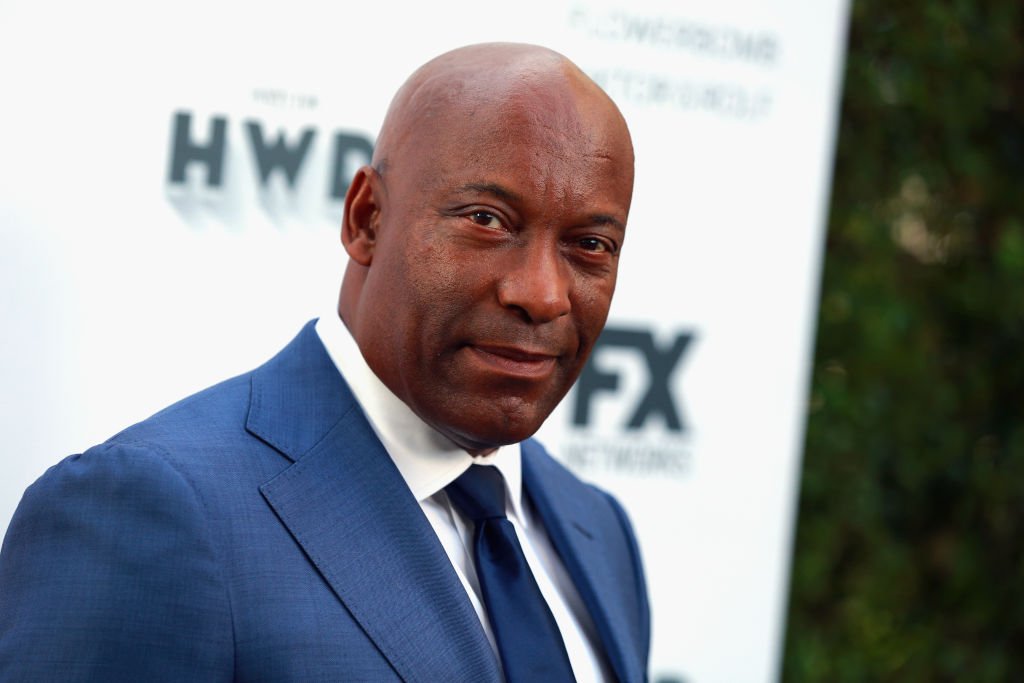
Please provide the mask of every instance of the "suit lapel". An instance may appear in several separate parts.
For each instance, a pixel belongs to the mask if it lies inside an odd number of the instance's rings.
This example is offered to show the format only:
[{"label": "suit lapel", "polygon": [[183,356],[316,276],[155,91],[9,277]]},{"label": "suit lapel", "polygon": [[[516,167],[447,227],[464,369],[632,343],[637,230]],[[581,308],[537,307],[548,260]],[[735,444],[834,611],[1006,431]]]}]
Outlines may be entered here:
[{"label": "suit lapel", "polygon": [[[643,627],[636,624],[634,601],[647,598],[637,595],[633,585],[622,585],[631,568],[622,564],[629,555],[628,546],[623,542],[621,527],[605,500],[594,504],[597,493],[582,484],[549,457],[538,443],[530,440],[522,444],[524,484],[550,538],[572,579],[594,622],[611,665],[619,680],[630,683],[646,679],[637,643],[640,638],[634,629]],[[596,520],[595,514],[605,509],[613,518],[600,523]],[[615,533],[607,532],[609,520]]]},{"label": "suit lapel", "polygon": [[248,429],[295,461],[291,466],[261,487],[261,493],[341,601],[401,677],[407,681],[467,680],[500,681],[495,657],[464,590],[430,524],[349,392],[311,326],[306,327],[294,343],[254,375]]}]

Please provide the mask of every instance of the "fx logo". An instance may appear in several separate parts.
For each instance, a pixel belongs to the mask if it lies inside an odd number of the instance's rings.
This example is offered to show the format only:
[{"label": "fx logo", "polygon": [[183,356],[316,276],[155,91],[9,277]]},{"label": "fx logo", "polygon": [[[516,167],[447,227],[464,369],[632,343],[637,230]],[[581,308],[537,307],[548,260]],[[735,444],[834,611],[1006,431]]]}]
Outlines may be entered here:
[{"label": "fx logo", "polygon": [[594,359],[600,355],[602,349],[616,347],[628,349],[640,354],[644,358],[648,373],[647,386],[625,425],[628,430],[639,430],[652,416],[660,415],[669,431],[684,432],[685,426],[670,387],[671,376],[695,336],[690,332],[679,333],[668,346],[659,346],[650,330],[610,328],[605,329],[595,344],[591,358],[581,373],[576,388],[573,424],[579,426],[588,425],[591,417],[591,404],[596,393],[603,391],[614,392],[619,389],[620,375],[604,371],[595,364]]}]

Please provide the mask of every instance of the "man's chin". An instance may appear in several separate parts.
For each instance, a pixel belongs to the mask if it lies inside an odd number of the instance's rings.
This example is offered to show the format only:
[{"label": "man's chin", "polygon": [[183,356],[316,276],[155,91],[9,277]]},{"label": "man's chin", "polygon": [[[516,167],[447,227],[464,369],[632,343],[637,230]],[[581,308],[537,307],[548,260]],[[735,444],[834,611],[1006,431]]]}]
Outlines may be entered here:
[{"label": "man's chin", "polygon": [[532,416],[509,420],[506,414],[503,419],[485,422],[477,422],[455,426],[454,429],[440,430],[457,445],[473,455],[485,455],[500,447],[520,442],[532,436],[541,426],[543,419]]}]

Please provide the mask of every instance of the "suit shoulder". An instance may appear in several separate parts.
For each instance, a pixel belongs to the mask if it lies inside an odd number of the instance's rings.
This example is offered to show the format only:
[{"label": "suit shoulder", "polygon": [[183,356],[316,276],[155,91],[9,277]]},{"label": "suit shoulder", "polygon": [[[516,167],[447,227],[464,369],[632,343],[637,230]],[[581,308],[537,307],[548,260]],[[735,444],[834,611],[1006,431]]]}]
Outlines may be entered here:
[{"label": "suit shoulder", "polygon": [[636,544],[633,528],[625,509],[612,493],[581,479],[564,465],[551,456],[539,442],[531,439],[523,442],[522,447],[524,478],[532,492],[535,504],[543,508],[551,507],[549,514],[572,515],[598,522],[605,529],[622,538],[625,544],[632,547]]},{"label": "suit shoulder", "polygon": [[136,469],[165,477],[177,473],[206,498],[212,491],[261,482],[269,478],[288,462],[246,430],[246,423],[250,402],[251,372],[217,384],[172,404],[148,418],[128,427],[101,443],[65,460],[64,468],[73,461],[78,467],[113,468],[110,474],[124,480]]},{"label": "suit shoulder", "polygon": [[124,429],[108,439],[106,443],[127,443],[145,441],[160,443],[172,442],[176,439],[206,435],[211,436],[229,427],[237,431],[238,425],[243,424],[248,407],[251,388],[251,372],[228,379],[175,402],[149,417]]},{"label": "suit shoulder", "polygon": [[540,442],[534,439],[528,439],[521,444],[524,463],[524,467],[534,476],[546,482],[550,482],[576,496],[583,496],[592,503],[607,504],[612,504],[621,510],[620,506],[613,495],[603,489],[580,478],[572,471],[562,463],[552,456]]}]

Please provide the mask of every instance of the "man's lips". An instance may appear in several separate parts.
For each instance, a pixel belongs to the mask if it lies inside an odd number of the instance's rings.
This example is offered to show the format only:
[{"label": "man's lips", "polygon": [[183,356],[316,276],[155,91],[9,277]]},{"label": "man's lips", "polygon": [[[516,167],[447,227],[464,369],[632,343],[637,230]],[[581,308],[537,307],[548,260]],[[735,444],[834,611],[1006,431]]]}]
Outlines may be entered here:
[{"label": "man's lips", "polygon": [[540,379],[550,374],[553,370],[559,355],[542,350],[511,346],[484,344],[472,344],[466,347],[477,360],[488,366],[491,370],[518,377],[534,379]]}]

